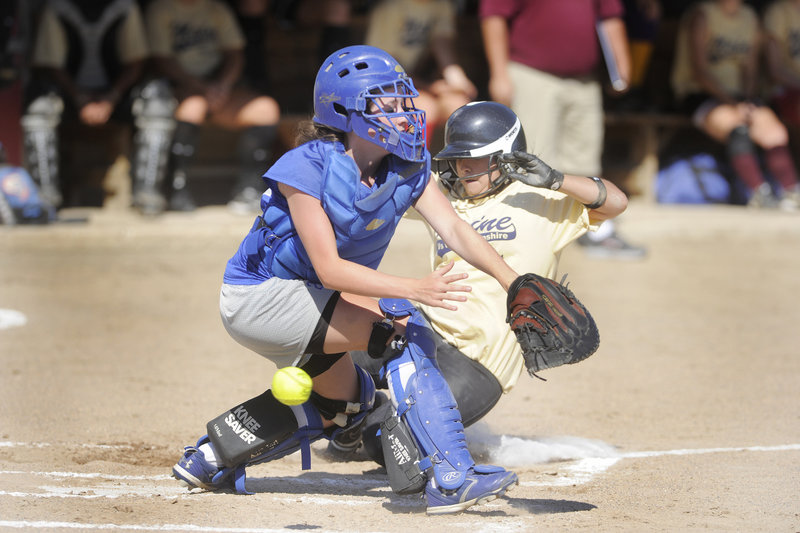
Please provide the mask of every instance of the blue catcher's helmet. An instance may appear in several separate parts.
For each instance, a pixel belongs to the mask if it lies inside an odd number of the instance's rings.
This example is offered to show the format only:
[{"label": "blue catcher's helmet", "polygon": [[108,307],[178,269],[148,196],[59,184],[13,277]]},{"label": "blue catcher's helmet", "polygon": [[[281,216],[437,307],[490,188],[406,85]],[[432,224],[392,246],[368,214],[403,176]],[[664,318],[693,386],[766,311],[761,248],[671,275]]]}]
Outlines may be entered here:
[{"label": "blue catcher's helmet", "polygon": [[[381,49],[364,45],[357,45],[343,48],[329,56],[322,65],[316,77],[314,89],[314,122],[345,132],[353,131],[360,137],[370,141],[405,160],[419,162],[426,160],[426,132],[424,111],[416,110],[412,99],[419,96],[411,79],[393,57]],[[401,116],[408,122],[406,128],[399,128],[395,122]],[[397,99],[402,104],[399,109],[395,106],[387,107],[386,101]]]}]

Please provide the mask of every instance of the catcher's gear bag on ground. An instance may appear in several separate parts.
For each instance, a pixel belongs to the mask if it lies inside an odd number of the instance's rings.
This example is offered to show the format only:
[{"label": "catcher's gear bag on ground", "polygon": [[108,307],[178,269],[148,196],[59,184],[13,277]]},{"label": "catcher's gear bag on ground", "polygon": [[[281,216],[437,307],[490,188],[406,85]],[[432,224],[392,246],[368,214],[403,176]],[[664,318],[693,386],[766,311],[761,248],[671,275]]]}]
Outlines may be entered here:
[{"label": "catcher's gear bag on ground", "polygon": [[532,273],[528,273],[518,277],[509,287],[507,301],[507,320],[522,349],[524,361],[529,374],[540,379],[536,372],[566,364],[573,364],[585,359],[594,353],[599,345],[599,333],[594,320],[586,308],[563,283],[565,275],[561,283]]}]

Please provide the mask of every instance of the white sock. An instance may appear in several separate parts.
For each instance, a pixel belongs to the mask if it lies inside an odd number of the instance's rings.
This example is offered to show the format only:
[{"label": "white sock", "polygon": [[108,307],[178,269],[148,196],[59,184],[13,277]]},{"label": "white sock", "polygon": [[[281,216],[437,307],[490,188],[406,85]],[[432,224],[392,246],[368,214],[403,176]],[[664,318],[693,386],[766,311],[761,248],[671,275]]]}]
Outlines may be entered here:
[{"label": "white sock", "polygon": [[218,467],[218,466],[214,450],[210,443],[204,443],[197,449],[202,452],[206,461],[214,467]]}]

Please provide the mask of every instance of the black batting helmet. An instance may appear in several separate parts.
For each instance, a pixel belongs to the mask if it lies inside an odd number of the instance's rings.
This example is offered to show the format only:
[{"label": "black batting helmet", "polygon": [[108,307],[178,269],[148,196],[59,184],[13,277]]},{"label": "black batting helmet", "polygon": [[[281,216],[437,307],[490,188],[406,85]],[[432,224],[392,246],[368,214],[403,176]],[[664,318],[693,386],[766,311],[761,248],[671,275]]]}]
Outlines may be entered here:
[{"label": "black batting helmet", "polygon": [[495,156],[500,154],[527,150],[525,135],[519,119],[511,109],[501,103],[486,101],[468,103],[459,108],[449,117],[445,126],[444,148],[434,156],[435,160],[447,162],[449,168],[440,168],[440,178],[453,195],[462,199],[473,199],[488,195],[504,186],[511,179],[503,173],[493,182],[488,190],[478,195],[467,196],[458,182],[462,179],[473,178],[478,175],[459,178],[454,167],[454,160],[461,159],[481,158],[489,155],[488,173],[496,166]]}]

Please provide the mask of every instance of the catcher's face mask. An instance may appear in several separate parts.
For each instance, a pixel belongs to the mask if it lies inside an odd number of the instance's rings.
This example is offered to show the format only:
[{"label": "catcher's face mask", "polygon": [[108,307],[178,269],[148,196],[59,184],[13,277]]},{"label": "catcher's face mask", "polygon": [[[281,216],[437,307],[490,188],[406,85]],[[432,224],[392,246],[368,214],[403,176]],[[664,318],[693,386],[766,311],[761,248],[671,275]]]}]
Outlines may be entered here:
[{"label": "catcher's face mask", "polygon": [[[315,81],[314,94],[314,122],[325,125],[337,131],[348,132],[352,131],[359,136],[384,148],[389,152],[407,161],[421,162],[427,159],[425,112],[414,107],[413,99],[419,95],[411,79],[395,59],[381,49],[364,45],[357,45],[343,48],[329,56],[320,68]],[[399,105],[388,106],[383,103],[393,100],[400,101]]]}]

